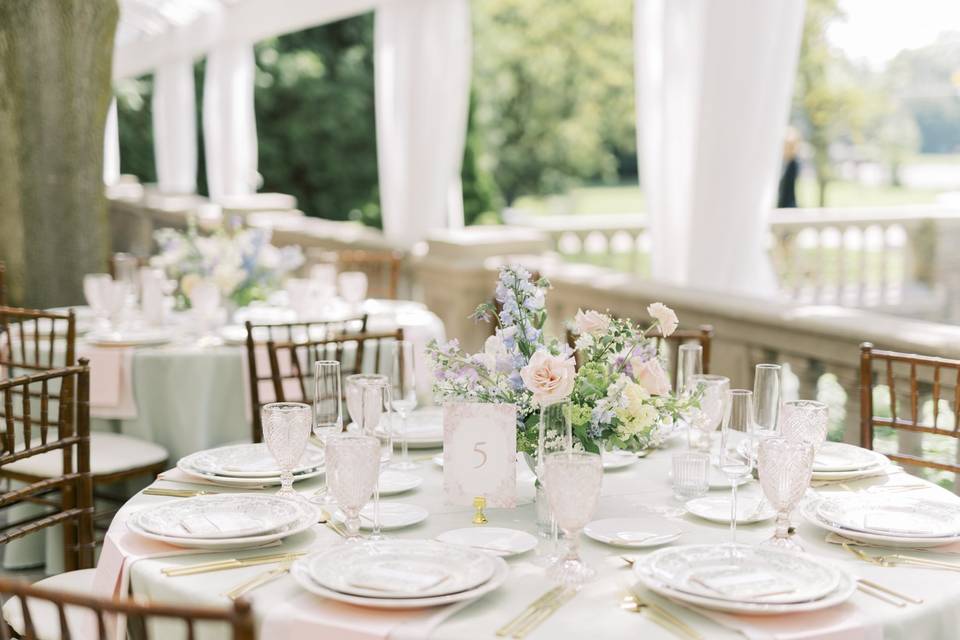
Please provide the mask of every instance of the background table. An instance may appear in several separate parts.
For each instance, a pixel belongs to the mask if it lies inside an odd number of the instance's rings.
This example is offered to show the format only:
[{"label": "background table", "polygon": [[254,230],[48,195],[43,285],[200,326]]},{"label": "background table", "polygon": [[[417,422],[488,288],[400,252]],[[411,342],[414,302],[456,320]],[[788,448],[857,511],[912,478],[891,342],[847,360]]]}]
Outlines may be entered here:
[{"label": "background table", "polygon": [[[905,567],[883,568],[859,561],[838,546],[824,542],[825,532],[801,521],[797,513],[793,521],[808,552],[847,568],[855,575],[868,578],[925,600],[923,605],[898,609],[858,592],[843,607],[858,630],[831,637],[904,639],[954,637],[960,621],[960,581],[956,572]],[[644,552],[604,545],[584,538],[582,555],[597,569],[599,577],[531,634],[530,638],[674,638],[643,616],[620,610],[617,604],[634,578],[619,556]],[[509,559],[511,575],[503,587],[459,611],[439,625],[429,637],[453,640],[493,637],[494,631],[552,586],[540,568],[533,565],[533,552]],[[596,518],[637,516],[651,521],[663,519],[656,511],[676,508],[667,479],[671,453],[686,446],[676,438],[667,447],[623,470],[606,472]],[[216,554],[192,554],[175,557],[143,559],[133,565],[131,586],[135,596],[165,602],[227,604],[221,593],[264,570],[258,567],[187,577],[169,578],[160,573],[163,567],[187,565],[217,558]],[[308,629],[311,617],[323,615],[328,624],[340,625],[337,638],[367,638],[356,625],[365,615],[381,624],[392,614],[342,605],[331,608],[321,599],[302,590],[289,576],[249,593],[260,626],[283,615],[291,626]],[[441,468],[425,461],[417,471],[425,483],[412,492],[384,499],[421,505],[431,512],[429,519],[419,525],[387,533],[395,538],[431,538],[446,530],[471,526],[472,509],[443,505]],[[535,533],[532,475],[518,480],[522,504],[514,510],[488,510],[489,526],[511,527]],[[688,514],[668,519],[684,534],[676,544],[703,543],[719,544],[729,540],[728,526],[712,524]],[[709,639],[743,637],[740,633],[677,605],[666,605]],[[321,524],[306,533],[286,541],[280,549],[319,549],[338,543],[338,537]],[[738,527],[738,542],[755,544],[771,536],[773,526],[771,522]],[[880,483],[915,483],[921,481],[903,473],[886,478],[876,478],[846,485],[860,488]],[[957,496],[931,484],[927,489],[908,493],[954,502]],[[166,498],[139,495],[129,502],[119,517],[145,505],[159,503]],[[756,496],[761,490],[755,481],[742,489],[742,496]],[[312,480],[296,486],[304,492],[312,491],[316,484]],[[292,640],[316,637],[307,632],[288,636]],[[809,614],[793,614],[793,625]],[[164,638],[182,637],[172,628]],[[203,640],[223,637],[211,632]],[[390,637],[401,638],[401,626]],[[758,633],[751,638],[775,637]],[[800,634],[790,638],[820,637]],[[254,556],[258,551],[236,552]]]}]

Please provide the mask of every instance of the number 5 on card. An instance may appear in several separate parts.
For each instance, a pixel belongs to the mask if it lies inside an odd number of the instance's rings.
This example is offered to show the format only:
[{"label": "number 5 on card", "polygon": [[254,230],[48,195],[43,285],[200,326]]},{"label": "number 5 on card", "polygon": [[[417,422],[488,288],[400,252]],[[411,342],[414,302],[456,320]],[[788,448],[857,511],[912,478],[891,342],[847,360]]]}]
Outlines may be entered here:
[{"label": "number 5 on card", "polygon": [[506,404],[468,403],[449,403],[444,406],[443,422],[444,426],[444,485],[446,502],[450,504],[469,506],[475,497],[484,496],[490,508],[513,508],[516,504],[516,406]]}]

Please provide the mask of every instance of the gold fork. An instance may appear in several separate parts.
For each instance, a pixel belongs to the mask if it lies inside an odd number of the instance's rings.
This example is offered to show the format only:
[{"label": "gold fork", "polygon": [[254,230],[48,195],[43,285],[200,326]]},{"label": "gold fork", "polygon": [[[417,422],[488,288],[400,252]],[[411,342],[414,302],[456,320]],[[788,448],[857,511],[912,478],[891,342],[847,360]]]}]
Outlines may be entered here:
[{"label": "gold fork", "polygon": [[562,592],[562,587],[556,587],[544,593],[519,614],[513,618],[496,631],[496,635],[502,637],[509,635],[514,629],[538,611],[541,607],[550,602]]},{"label": "gold fork", "polygon": [[238,585],[224,594],[232,600],[236,600],[250,591],[258,587],[268,583],[288,573],[293,562],[293,558],[284,561],[274,569],[261,573],[254,577]]},{"label": "gold fork", "polygon": [[142,494],[147,495],[173,497],[191,497],[211,495],[222,493],[217,491],[182,489],[177,489],[155,488],[154,487],[143,489]]},{"label": "gold fork", "polygon": [[901,564],[906,564],[931,568],[936,568],[956,571],[960,571],[960,565],[952,563],[899,554],[883,555],[871,555],[847,543],[843,543],[843,547],[847,550],[855,555],[862,560],[885,567],[894,566]]},{"label": "gold fork", "polygon": [[653,622],[673,633],[689,640],[702,640],[702,636],[685,623],[654,603],[641,600],[631,593],[624,597],[620,605],[622,609],[640,614],[644,614]]},{"label": "gold fork", "polygon": [[234,558],[197,564],[184,567],[168,567],[161,570],[164,575],[171,577],[186,576],[232,569],[293,560],[306,554],[303,552],[282,552],[280,553],[263,555],[244,558]]},{"label": "gold fork", "polygon": [[522,625],[512,633],[511,637],[516,640],[519,640],[523,638],[545,621],[577,594],[577,590],[573,588],[568,588],[562,590],[558,596],[549,603],[543,606]]}]

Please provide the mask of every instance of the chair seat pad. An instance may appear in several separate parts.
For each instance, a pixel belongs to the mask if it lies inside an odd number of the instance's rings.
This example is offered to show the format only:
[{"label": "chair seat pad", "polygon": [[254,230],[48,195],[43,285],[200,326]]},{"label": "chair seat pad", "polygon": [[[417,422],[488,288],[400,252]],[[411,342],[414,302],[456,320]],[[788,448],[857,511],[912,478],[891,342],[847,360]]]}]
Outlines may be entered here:
[{"label": "chair seat pad", "polygon": [[[94,476],[107,475],[162,463],[170,456],[165,448],[154,443],[124,435],[105,432],[92,432],[90,449],[91,453],[91,470]],[[14,462],[4,466],[7,471],[46,478],[62,475],[62,449],[49,452]],[[39,443],[39,439],[34,439],[34,443]]]},{"label": "chair seat pad", "polygon": [[[38,640],[61,640],[59,617],[56,605],[48,601],[28,598],[31,617]],[[36,582],[34,586],[53,590],[70,592],[75,594],[90,595],[95,569],[86,569],[59,574]],[[90,610],[77,607],[65,607],[67,622],[75,638],[83,637],[85,626],[88,630],[91,623],[96,624]],[[25,626],[20,599],[15,597],[9,599],[4,605],[2,611],[4,619],[19,635],[25,635]]]}]

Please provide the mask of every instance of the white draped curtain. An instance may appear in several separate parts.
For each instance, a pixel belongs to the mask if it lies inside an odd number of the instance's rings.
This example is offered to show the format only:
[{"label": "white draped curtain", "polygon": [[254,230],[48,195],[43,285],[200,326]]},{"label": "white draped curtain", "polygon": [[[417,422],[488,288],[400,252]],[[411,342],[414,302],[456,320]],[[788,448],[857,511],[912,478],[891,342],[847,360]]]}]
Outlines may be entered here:
[{"label": "white draped curtain", "polygon": [[693,287],[759,294],[772,292],[776,284],[766,253],[767,214],[775,204],[774,195],[780,171],[783,139],[788,118],[803,20],[804,0],[635,0],[635,38],[638,141],[642,188],[645,192],[653,247],[652,266],[655,279]]},{"label": "white draped curtain", "polygon": [[118,182],[120,177],[120,151],[118,125],[117,103],[115,98],[113,98],[108,109],[104,132],[103,180],[105,185],[109,186]]},{"label": "white draped curtain", "polygon": [[211,200],[216,201],[226,196],[250,195],[257,189],[257,143],[254,104],[254,84],[255,64],[253,44],[230,42],[219,45],[208,54],[205,70],[203,108],[203,135],[208,187]]},{"label": "white draped curtain", "polygon": [[385,234],[399,244],[408,246],[423,238],[430,229],[463,225],[463,212],[460,173],[465,142],[471,74],[471,41],[470,6],[468,0],[403,0],[378,7],[375,17],[375,83],[377,141],[381,210]]},{"label": "white draped curtain", "polygon": [[188,59],[167,62],[158,67],[153,73],[153,155],[157,170],[157,185],[161,193],[194,193],[197,189],[197,98],[193,75],[193,61]]}]

